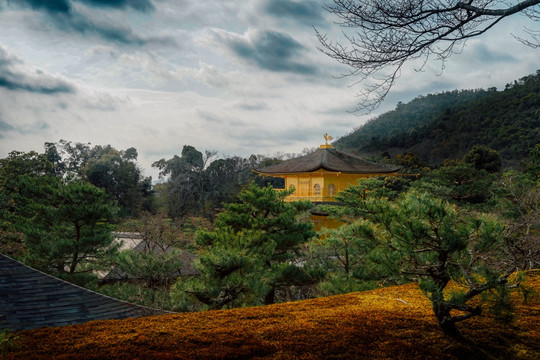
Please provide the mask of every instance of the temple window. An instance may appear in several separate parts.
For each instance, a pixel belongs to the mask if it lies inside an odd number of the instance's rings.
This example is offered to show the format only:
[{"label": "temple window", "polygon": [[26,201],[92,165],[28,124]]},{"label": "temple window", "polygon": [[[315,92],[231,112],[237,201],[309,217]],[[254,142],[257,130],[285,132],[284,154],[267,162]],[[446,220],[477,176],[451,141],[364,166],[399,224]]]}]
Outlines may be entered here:
[{"label": "temple window", "polygon": [[310,181],[309,179],[307,180],[299,180],[299,196],[309,196],[310,194]]},{"label": "temple window", "polygon": [[315,184],[313,189],[315,197],[316,196],[320,196],[321,194],[321,186],[319,184]]},{"label": "temple window", "polygon": [[328,187],[328,196],[334,196],[336,191],[335,186],[334,184],[329,184]]}]

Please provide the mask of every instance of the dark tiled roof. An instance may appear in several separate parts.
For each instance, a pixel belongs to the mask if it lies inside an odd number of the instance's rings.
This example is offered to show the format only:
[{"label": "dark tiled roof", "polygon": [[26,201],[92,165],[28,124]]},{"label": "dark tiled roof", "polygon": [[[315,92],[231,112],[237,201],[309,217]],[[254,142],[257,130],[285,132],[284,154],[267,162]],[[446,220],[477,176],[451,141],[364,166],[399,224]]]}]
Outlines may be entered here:
[{"label": "dark tiled roof", "polygon": [[19,330],[46,327],[53,327],[87,322],[92,320],[109,319],[119,319],[160,314],[165,312],[160,310],[150,309],[114,299],[77,286],[31,268],[0,253],[0,328],[8,328],[12,330]]},{"label": "dark tiled roof", "polygon": [[379,173],[391,173],[400,169],[396,167],[390,167],[369,162],[357,157],[345,154],[331,148],[319,148],[314,152],[307,155],[292,159],[287,160],[281,163],[259,169],[255,169],[256,172],[263,174],[281,174],[305,172],[312,172],[321,169],[337,172],[358,174]]}]

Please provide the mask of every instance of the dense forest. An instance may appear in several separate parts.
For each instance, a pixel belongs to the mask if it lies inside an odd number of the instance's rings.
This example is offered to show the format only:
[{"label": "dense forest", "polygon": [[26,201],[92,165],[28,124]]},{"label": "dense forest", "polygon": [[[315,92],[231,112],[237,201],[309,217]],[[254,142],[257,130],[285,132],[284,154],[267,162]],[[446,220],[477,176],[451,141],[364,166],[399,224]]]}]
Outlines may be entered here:
[{"label": "dense forest", "polygon": [[459,159],[475,145],[484,145],[499,152],[505,167],[517,165],[540,138],[540,71],[535,74],[529,75],[506,85],[504,90],[498,92],[496,88],[468,90],[457,90],[418,97],[407,104],[399,103],[394,110],[372,119],[362,126],[335,142],[335,146],[339,149],[365,156],[379,157],[383,155],[394,156],[400,153],[414,153],[424,162],[433,165],[441,164],[444,159]]}]

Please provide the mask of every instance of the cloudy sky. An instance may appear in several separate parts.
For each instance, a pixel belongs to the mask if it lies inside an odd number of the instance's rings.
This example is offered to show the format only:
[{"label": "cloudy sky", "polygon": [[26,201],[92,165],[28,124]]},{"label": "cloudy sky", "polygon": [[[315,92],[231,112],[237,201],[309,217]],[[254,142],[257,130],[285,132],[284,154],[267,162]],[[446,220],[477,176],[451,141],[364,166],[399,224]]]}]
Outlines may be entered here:
[{"label": "cloudy sky", "polygon": [[338,77],[345,69],[318,51],[314,28],[337,39],[339,30],[328,13],[321,9],[322,0],[236,0],[216,1],[194,0],[0,0],[0,157],[5,157],[11,150],[43,152],[43,143],[64,140],[103,145],[110,144],[118,149],[137,148],[140,163],[147,175],[155,176],[150,163],[180,153],[183,145],[190,144],[201,150],[212,149],[223,155],[273,154],[277,152],[294,153],[321,145],[324,132],[339,138],[378,113],[393,109],[398,101],[407,102],[419,95],[455,89],[498,87],[538,70],[540,50],[527,48],[514,39],[512,35],[522,36],[527,19],[521,16],[505,20],[483,37],[469,41],[462,53],[451,57],[443,73],[439,63],[429,62],[422,73],[412,67],[405,69],[392,92],[377,112],[366,116],[352,114],[356,101],[354,79]]}]

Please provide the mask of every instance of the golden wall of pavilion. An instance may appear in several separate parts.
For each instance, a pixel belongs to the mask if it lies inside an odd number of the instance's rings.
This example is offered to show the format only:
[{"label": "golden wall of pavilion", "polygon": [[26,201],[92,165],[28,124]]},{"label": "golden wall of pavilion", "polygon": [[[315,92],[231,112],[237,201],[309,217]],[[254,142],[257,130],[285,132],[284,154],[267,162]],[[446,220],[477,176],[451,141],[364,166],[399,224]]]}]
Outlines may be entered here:
[{"label": "golden wall of pavilion", "polygon": [[356,184],[359,179],[377,176],[384,176],[389,174],[377,174],[373,173],[367,174],[348,174],[332,172],[321,169],[316,171],[308,173],[283,174],[279,176],[285,178],[285,188],[288,189],[294,188],[295,190],[293,194],[286,197],[285,201],[309,200],[313,202],[331,202],[335,201],[334,197],[337,193],[346,189],[352,184]]}]

